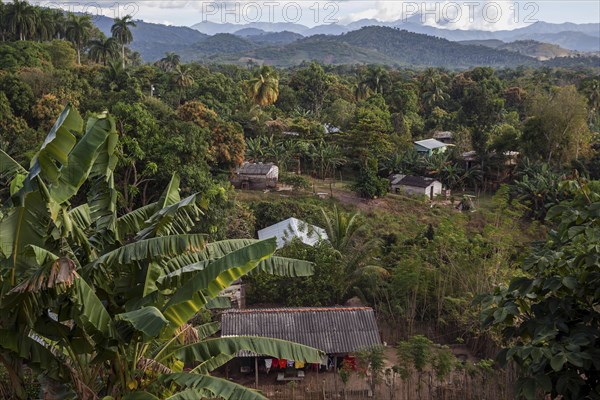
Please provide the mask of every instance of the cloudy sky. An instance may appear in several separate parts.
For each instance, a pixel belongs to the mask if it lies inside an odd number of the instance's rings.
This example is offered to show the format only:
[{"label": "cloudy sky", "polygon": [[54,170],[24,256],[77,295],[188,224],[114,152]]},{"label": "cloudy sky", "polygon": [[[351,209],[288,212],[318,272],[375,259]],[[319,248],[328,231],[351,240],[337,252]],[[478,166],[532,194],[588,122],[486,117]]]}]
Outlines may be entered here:
[{"label": "cloudy sky", "polygon": [[[228,0],[224,1],[142,0],[111,2],[105,0],[95,1],[57,0],[60,7],[71,7],[76,11],[100,12],[105,15],[112,16],[116,14],[134,14],[134,18],[157,23],[188,26],[203,21],[222,23],[279,22],[294,22],[312,26],[329,23],[348,23],[365,18],[371,18],[383,21],[393,21],[413,16],[421,11],[427,24],[455,29],[481,29],[488,30],[511,29],[537,21],[542,21],[558,23],[565,22],[583,23],[588,22],[600,23],[600,1],[595,0],[575,1],[546,0],[542,1],[483,0],[431,1],[373,0],[334,0],[330,1],[318,0]],[[35,1],[42,5],[48,3],[43,1]]]}]

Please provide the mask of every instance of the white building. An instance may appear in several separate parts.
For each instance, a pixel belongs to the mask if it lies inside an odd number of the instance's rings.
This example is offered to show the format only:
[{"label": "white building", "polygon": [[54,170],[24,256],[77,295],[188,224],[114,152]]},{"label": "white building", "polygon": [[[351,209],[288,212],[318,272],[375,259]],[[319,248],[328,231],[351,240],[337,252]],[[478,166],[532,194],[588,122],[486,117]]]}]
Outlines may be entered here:
[{"label": "white building", "polygon": [[398,174],[390,176],[391,193],[400,193],[412,195],[423,195],[428,196],[432,201],[435,196],[442,194],[443,187],[442,183],[432,178],[416,176],[409,176]]},{"label": "white building", "polygon": [[277,241],[277,248],[280,249],[295,238],[299,239],[304,243],[308,245],[313,246],[321,240],[327,240],[328,238],[325,230],[319,227],[315,226],[294,218],[290,218],[265,228],[258,231],[258,238],[261,240],[275,237]]}]

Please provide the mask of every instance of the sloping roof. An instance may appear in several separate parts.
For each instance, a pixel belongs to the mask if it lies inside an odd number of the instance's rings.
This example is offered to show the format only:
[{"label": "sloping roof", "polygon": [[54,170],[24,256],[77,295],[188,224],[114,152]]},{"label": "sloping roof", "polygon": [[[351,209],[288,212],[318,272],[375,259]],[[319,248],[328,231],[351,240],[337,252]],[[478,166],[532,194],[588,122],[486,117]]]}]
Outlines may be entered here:
[{"label": "sloping roof", "polygon": [[433,134],[433,139],[452,139],[453,137],[453,133],[450,131],[435,131]]},{"label": "sloping roof", "polygon": [[388,179],[390,180],[390,184],[392,185],[396,185],[407,175],[399,174],[392,174]]},{"label": "sloping roof", "polygon": [[433,183],[438,181],[432,178],[417,176],[404,176],[397,184],[399,185],[425,188],[429,186]]},{"label": "sloping roof", "polygon": [[443,147],[447,147],[449,145],[435,139],[424,139],[426,140],[415,141],[414,144],[425,148],[430,150]]},{"label": "sloping roof", "polygon": [[237,169],[236,173],[246,175],[266,175],[273,169],[279,169],[272,163],[255,163],[245,162]]},{"label": "sloping roof", "polygon": [[328,238],[325,230],[319,227],[307,223],[295,218],[290,218],[265,228],[258,231],[258,238],[262,240],[274,237],[277,239],[277,247],[278,249],[283,247],[294,238],[298,238],[304,243],[313,247],[320,240]]},{"label": "sloping roof", "polygon": [[[228,310],[222,316],[222,336],[253,336],[268,337],[286,340],[316,348],[329,354],[342,353],[349,353],[381,344],[379,333],[373,309],[368,307],[316,307],[312,308],[248,309],[244,310]],[[254,356],[250,351],[238,354],[240,356]]]}]

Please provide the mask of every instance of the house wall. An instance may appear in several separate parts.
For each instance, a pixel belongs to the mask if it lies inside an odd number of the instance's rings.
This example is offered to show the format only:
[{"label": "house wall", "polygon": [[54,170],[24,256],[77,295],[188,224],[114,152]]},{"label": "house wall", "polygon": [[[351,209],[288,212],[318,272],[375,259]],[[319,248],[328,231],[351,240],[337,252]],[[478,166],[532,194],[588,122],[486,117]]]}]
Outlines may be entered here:
[{"label": "house wall", "polygon": [[278,175],[276,172],[273,177],[262,175],[235,175],[231,182],[234,187],[238,189],[241,188],[253,190],[263,190],[269,188],[276,188],[278,181]]},{"label": "house wall", "polygon": [[404,193],[410,195],[424,195],[428,197],[430,196],[430,189],[433,185],[433,193],[434,197],[442,193],[442,184],[436,181],[429,186],[425,188],[412,186],[394,185],[392,187],[392,192],[399,193]]}]

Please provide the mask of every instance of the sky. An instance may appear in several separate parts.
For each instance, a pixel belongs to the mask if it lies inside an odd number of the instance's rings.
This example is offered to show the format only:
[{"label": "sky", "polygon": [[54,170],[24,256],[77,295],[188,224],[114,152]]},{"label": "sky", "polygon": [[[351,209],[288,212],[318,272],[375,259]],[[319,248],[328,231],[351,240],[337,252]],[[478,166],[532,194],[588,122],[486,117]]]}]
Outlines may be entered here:
[{"label": "sky", "polygon": [[409,1],[395,0],[242,0],[195,1],[175,0],[139,0],[112,2],[104,0],[94,1],[56,0],[56,2],[42,1],[33,1],[34,4],[68,8],[72,11],[99,13],[109,16],[132,14],[135,19],[170,25],[189,26],[202,21],[243,24],[253,22],[293,22],[311,26],[332,23],[340,23],[345,24],[365,18],[371,18],[386,22],[408,18],[420,12],[428,25],[452,29],[477,29],[490,30],[513,29],[539,21],[558,23],[566,22],[583,23],[600,23],[600,1],[596,0],[561,1],[557,0],[529,1],[507,0]]}]

